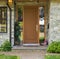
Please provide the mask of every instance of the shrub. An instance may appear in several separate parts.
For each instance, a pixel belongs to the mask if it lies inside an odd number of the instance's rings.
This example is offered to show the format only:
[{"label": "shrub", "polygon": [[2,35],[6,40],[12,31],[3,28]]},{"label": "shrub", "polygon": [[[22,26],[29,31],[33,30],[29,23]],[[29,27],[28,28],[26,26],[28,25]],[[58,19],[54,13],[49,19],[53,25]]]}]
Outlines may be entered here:
[{"label": "shrub", "polygon": [[4,51],[11,51],[11,46],[10,42],[6,40],[1,46],[1,50]]},{"label": "shrub", "polygon": [[15,22],[14,29],[14,34],[15,32],[14,36],[15,40],[14,44],[16,45],[20,45],[20,38],[19,37],[21,34],[19,23],[20,22]]},{"label": "shrub", "polygon": [[60,59],[60,55],[55,54],[57,55],[49,55],[49,54],[45,56],[45,59]]},{"label": "shrub", "polygon": [[60,42],[57,42],[56,41],[52,42],[49,46],[48,45],[47,52],[54,53],[60,53]]},{"label": "shrub", "polygon": [[44,37],[40,37],[39,41],[40,39],[40,42],[44,42]]}]

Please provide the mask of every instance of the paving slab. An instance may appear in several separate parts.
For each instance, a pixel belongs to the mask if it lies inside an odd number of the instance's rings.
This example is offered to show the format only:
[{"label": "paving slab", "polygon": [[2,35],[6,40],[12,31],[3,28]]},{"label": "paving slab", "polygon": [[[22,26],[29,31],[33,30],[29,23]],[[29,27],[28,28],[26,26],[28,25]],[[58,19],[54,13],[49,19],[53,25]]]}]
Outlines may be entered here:
[{"label": "paving slab", "polygon": [[45,50],[14,50],[10,52],[0,52],[0,54],[11,55],[15,55],[20,56],[21,59],[44,59],[46,52]]}]

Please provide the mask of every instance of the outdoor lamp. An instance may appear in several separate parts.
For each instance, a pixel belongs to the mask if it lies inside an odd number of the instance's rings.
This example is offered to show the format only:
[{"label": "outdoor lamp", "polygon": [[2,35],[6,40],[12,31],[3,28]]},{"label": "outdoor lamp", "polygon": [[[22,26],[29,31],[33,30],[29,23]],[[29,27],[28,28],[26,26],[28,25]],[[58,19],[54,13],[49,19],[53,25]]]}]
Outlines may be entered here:
[{"label": "outdoor lamp", "polygon": [[12,2],[12,0],[8,0],[8,4],[11,5],[12,5],[13,0]]},{"label": "outdoor lamp", "polygon": [[8,0],[9,3],[12,3],[12,0]]}]

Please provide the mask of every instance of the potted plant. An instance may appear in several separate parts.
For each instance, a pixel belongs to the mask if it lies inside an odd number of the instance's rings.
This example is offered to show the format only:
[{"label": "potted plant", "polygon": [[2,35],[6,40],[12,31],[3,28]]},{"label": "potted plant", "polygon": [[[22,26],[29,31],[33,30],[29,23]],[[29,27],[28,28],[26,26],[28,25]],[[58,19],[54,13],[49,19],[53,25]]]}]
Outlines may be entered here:
[{"label": "potted plant", "polygon": [[39,41],[40,43],[41,46],[43,42],[44,44],[44,37],[40,37]]}]

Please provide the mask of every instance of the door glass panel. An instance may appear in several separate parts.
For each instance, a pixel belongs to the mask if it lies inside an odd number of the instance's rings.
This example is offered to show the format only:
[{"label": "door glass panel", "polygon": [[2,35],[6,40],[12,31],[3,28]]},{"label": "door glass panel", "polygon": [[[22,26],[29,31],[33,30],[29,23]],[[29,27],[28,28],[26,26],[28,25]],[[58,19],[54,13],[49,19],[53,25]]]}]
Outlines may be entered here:
[{"label": "door glass panel", "polygon": [[44,12],[44,7],[39,7],[39,24],[40,28],[39,26],[40,30],[39,35],[39,39],[41,46],[43,44],[45,39],[44,36],[45,30],[44,32],[45,28],[44,30],[45,26],[45,21],[44,17],[45,19]]}]

